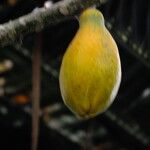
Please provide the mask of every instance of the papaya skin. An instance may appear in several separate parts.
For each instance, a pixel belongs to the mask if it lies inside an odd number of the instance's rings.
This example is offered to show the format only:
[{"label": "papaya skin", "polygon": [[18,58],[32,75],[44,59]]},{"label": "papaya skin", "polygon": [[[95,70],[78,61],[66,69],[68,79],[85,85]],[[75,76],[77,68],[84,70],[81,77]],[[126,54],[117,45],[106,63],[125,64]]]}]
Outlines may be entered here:
[{"label": "papaya skin", "polygon": [[73,113],[75,113],[78,118],[84,119],[88,119],[94,117],[99,114],[107,110],[107,109],[111,104],[115,98],[118,91],[121,79],[121,66],[120,59],[117,46],[114,40],[109,32],[106,28],[104,24],[104,19],[102,14],[98,9],[88,8],[81,13],[79,21],[79,28],[75,36],[65,52],[62,62],[60,70],[60,74],[59,79],[61,94],[64,102]]}]

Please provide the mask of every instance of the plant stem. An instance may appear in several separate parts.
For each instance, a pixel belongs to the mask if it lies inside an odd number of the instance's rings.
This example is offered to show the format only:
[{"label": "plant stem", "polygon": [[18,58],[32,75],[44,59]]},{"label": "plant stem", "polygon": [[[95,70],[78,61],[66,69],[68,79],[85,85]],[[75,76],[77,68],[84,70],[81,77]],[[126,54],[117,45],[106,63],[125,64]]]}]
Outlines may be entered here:
[{"label": "plant stem", "polygon": [[42,38],[40,34],[36,36],[38,37],[37,38],[35,42],[36,44],[33,55],[33,65],[32,82],[32,145],[31,143],[32,147],[32,150],[37,150],[38,141],[39,129],[39,123],[40,107],[40,93],[41,77],[41,68],[40,70],[41,64],[41,42]]}]

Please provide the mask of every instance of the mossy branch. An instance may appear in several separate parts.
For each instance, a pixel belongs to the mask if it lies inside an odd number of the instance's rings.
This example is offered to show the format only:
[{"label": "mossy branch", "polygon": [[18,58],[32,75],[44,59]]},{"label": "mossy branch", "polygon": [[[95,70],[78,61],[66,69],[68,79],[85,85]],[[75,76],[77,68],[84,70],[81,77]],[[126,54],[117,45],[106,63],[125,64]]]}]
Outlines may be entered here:
[{"label": "mossy branch", "polygon": [[70,18],[77,14],[81,11],[86,8],[94,5],[98,6],[106,2],[108,0],[64,0],[54,4],[49,8],[44,8],[46,7],[41,8],[37,8],[32,12],[15,20],[11,21],[10,21],[7,23],[0,25],[0,46],[4,46],[9,45],[13,43],[19,41],[17,40],[23,39],[21,38],[29,33],[42,31],[41,30],[44,28],[50,25],[53,25]]}]

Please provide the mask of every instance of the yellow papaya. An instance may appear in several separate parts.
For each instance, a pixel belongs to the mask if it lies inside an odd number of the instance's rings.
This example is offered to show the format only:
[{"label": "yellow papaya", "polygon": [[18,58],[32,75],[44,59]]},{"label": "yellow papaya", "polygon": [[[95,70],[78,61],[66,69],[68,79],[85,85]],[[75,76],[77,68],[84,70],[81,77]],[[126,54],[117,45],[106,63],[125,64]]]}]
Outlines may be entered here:
[{"label": "yellow papaya", "polygon": [[83,119],[87,119],[95,116],[103,112],[108,108],[115,98],[118,91],[121,79],[121,66],[119,54],[117,46],[113,38],[105,26],[104,22],[104,18],[102,14],[99,10],[92,8],[88,8],[82,12],[79,18],[79,28],[75,36],[72,41],[69,45],[64,55],[61,66],[60,71],[59,79],[61,94],[64,101],[71,111],[76,114],[76,116]]}]

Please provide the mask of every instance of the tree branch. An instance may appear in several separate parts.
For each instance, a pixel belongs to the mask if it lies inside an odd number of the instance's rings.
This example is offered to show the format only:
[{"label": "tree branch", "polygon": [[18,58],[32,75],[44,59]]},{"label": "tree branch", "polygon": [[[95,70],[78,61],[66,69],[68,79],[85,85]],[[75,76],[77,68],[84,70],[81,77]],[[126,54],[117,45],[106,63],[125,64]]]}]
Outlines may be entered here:
[{"label": "tree branch", "polygon": [[93,5],[99,6],[101,4],[106,2],[108,0],[64,0],[54,4],[52,7],[48,8],[38,8],[36,9],[32,12],[13,21],[10,21],[7,23],[0,25],[0,46],[5,46],[13,43],[19,41],[17,40],[21,40],[23,36],[29,34],[27,33],[37,32],[41,31],[44,28],[50,25],[53,25],[72,17],[77,14],[84,9]]}]

